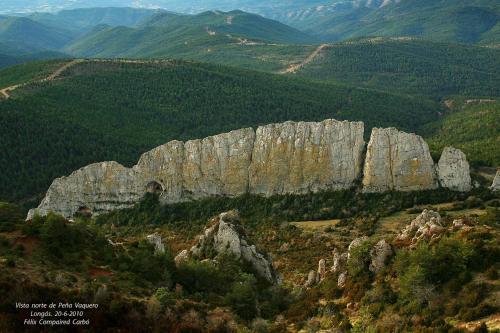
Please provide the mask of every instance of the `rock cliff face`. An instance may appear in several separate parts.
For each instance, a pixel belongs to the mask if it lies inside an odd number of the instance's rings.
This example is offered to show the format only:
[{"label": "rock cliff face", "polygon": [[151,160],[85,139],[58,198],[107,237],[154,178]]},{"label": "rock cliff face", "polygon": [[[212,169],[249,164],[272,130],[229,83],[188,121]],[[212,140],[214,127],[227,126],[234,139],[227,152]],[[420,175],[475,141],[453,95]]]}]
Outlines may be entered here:
[{"label": "rock cliff face", "polygon": [[[69,218],[76,213],[95,214],[128,207],[138,202],[148,192],[156,192],[165,204],[216,196],[234,197],[247,193],[269,196],[277,194],[300,194],[325,190],[337,190],[352,188],[364,173],[363,190],[367,192],[381,192],[390,190],[405,191],[432,189],[438,186],[436,169],[429,153],[428,146],[421,137],[393,129],[373,129],[366,155],[364,160],[364,126],[362,122],[337,121],[332,119],[321,122],[288,122],[258,127],[256,131],[251,128],[242,129],[201,139],[184,142],[172,141],[143,154],[137,164],[129,169],[115,162],[106,162],[89,165],[65,177],[55,179],[38,208],[29,211],[28,220],[37,212],[43,216],[51,210]],[[467,192],[468,165],[463,154],[446,149],[439,167],[440,179],[444,186]]]},{"label": "rock cliff face", "polygon": [[28,220],[37,212],[43,216],[51,211],[70,217],[80,210],[96,214],[116,209],[129,207],[140,200],[146,192],[157,192],[162,202],[170,203],[216,196],[236,196],[247,193],[268,195],[290,193],[303,193],[325,189],[344,189],[353,186],[355,180],[360,177],[364,146],[363,133],[364,123],[330,120],[319,122],[289,122],[258,127],[256,134],[252,128],[241,129],[203,139],[184,142],[172,141],[143,154],[137,164],[130,170],[115,162],[106,162],[87,166],[66,177],[55,179],[39,207],[28,214]]},{"label": "rock cliff face", "polygon": [[428,145],[420,136],[399,131],[394,128],[385,128],[387,129],[374,128],[372,131],[370,141],[368,145],[364,169],[363,188],[364,192],[405,191],[411,191],[437,188],[437,178],[434,164],[429,151]]},{"label": "rock cliff face", "polygon": [[443,187],[448,188],[455,191],[466,192],[470,191],[472,187],[469,166],[465,155],[461,150],[450,147],[446,147],[443,151],[437,167],[440,185]]},{"label": "rock cliff face", "polygon": [[262,126],[257,129],[251,165],[249,170],[250,186],[250,193],[269,195],[289,193],[305,193],[328,189],[345,189],[351,187],[361,173],[364,144],[363,136],[364,126],[362,122],[340,122],[333,120],[327,120],[320,123],[302,122],[297,123],[291,122]]},{"label": "rock cliff face", "polygon": [[[116,162],[104,162],[90,165],[76,171],[67,177],[56,178],[51,185],[44,199],[36,210],[41,215],[45,215],[50,211],[58,213],[66,217],[72,217],[76,212],[89,213],[99,213],[117,209],[129,207],[141,199],[147,184],[139,182],[136,170],[129,169]],[[35,212],[32,208],[28,214],[28,219],[32,218]]]}]

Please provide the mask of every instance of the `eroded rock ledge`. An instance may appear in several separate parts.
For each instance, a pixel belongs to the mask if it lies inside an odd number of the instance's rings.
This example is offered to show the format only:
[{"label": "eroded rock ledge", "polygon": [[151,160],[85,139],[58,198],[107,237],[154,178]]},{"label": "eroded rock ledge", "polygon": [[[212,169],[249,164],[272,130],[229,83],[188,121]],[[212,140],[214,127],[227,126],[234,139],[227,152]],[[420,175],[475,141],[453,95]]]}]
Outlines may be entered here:
[{"label": "eroded rock ledge", "polygon": [[[78,212],[96,214],[129,207],[140,201],[146,192],[156,192],[165,204],[216,196],[234,197],[247,193],[269,196],[279,194],[301,194],[326,190],[339,190],[352,188],[363,176],[363,190],[369,192],[426,190],[438,187],[438,179],[446,180],[442,185],[457,190],[470,188],[470,178],[462,176],[469,173],[464,154],[458,158],[445,158],[437,170],[433,162],[427,145],[421,137],[393,129],[373,129],[365,158],[364,126],[363,122],[352,122],[329,119],[321,122],[288,122],[258,127],[256,131],[251,128],[241,129],[201,139],[184,142],[172,141],[143,154],[137,164],[131,168],[127,168],[116,162],[95,163],[77,170],[68,176],[55,179],[38,208],[30,210],[27,218],[31,219],[35,213],[46,215],[50,210],[69,218]],[[442,171],[447,173],[442,177],[437,173]]]}]

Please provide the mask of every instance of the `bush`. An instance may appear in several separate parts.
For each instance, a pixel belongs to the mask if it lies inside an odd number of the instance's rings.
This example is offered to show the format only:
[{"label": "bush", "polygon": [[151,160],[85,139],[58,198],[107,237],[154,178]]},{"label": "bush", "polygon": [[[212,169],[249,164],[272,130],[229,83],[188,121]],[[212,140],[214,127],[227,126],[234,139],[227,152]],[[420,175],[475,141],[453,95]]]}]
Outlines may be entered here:
[{"label": "bush", "polygon": [[400,300],[405,304],[409,304],[411,309],[416,309],[433,298],[437,290],[437,286],[442,284],[452,279],[466,279],[468,274],[460,274],[469,270],[470,261],[474,253],[470,246],[464,240],[459,240],[444,238],[433,247],[423,242],[413,251],[405,249],[398,252],[395,261],[395,266],[400,282]]},{"label": "bush", "polygon": [[175,302],[175,295],[171,292],[170,292],[168,288],[160,287],[162,288],[158,288],[154,295],[155,299],[159,302],[162,308],[163,309],[174,304]]},{"label": "bush", "polygon": [[44,248],[48,254],[54,258],[60,258],[67,253],[66,250],[78,246],[81,239],[76,235],[70,229],[66,224],[66,220],[61,216],[51,213],[49,213],[45,219],[45,223],[42,224],[40,230],[40,236]]},{"label": "bush", "polygon": [[486,214],[483,215],[479,217],[479,223],[487,225],[494,227],[499,227],[500,225],[500,208],[496,207],[488,207],[486,210]]},{"label": "bush", "polygon": [[201,262],[193,260],[185,262],[178,267],[176,279],[184,288],[187,292],[192,293],[200,292],[205,293],[211,292],[218,293],[224,293],[228,287],[224,280],[225,278],[222,273],[215,265],[210,262]]},{"label": "bush", "polygon": [[353,248],[350,252],[350,256],[347,264],[348,276],[354,280],[358,280],[366,276],[370,275],[369,267],[370,261],[370,253],[372,246],[371,242],[367,240],[361,244]]},{"label": "bush", "polygon": [[242,318],[246,320],[250,320],[256,317],[258,313],[257,304],[257,282],[254,276],[247,274],[244,277],[243,281],[238,281],[233,284],[231,289],[229,293],[227,293],[224,299],[225,303],[226,304],[231,307],[234,312]]}]

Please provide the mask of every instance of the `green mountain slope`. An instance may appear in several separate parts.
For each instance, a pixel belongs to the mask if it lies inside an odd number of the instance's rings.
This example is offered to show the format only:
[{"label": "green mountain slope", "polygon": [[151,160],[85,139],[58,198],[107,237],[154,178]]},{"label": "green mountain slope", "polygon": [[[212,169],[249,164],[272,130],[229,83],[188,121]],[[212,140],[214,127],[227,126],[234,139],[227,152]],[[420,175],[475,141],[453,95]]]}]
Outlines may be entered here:
[{"label": "green mountain slope", "polygon": [[84,8],[68,10],[63,10],[56,13],[35,13],[29,16],[29,18],[42,24],[59,28],[64,28],[72,31],[79,32],[90,30],[97,25],[104,24],[112,26],[127,26],[132,27],[156,14],[161,10],[154,10],[139,8],[117,7],[107,7],[103,8]]},{"label": "green mountain slope", "polygon": [[311,47],[288,45],[296,43],[314,43],[315,39],[299,31],[272,20],[265,19],[260,16],[237,11],[227,13],[217,12],[207,12],[197,15],[176,15],[168,13],[159,14],[135,28],[127,27],[112,27],[100,25],[94,28],[91,32],[67,46],[64,50],[71,54],[88,57],[128,57],[141,58],[150,57],[154,58],[171,57],[238,65],[251,68],[260,67],[267,70],[278,70],[284,68],[290,60],[297,61],[307,56],[308,52],[312,51]]},{"label": "green mountain slope", "polygon": [[[14,65],[31,61],[38,60],[61,58],[68,58],[68,56],[60,52],[56,51],[30,51],[25,48],[14,43],[7,44],[0,42],[0,68],[6,67]],[[0,77],[0,82],[4,81],[2,77]]]},{"label": "green mountain slope", "polygon": [[72,39],[72,36],[70,32],[66,30],[50,27],[24,17],[14,17],[0,16],[0,43],[5,44],[13,44],[17,49],[22,49],[26,52],[35,52],[43,50],[53,50],[60,49]]},{"label": "green mountain slope", "polygon": [[322,80],[329,80],[348,83],[372,88],[416,94],[423,94],[438,98],[448,95],[491,96],[500,96],[500,49],[431,42],[421,40],[404,38],[369,38],[333,44],[329,47],[324,49],[318,57],[297,72],[300,76]]},{"label": "green mountain slope", "polygon": [[486,165],[494,167],[500,166],[500,101],[496,100],[485,100],[472,99],[462,101],[462,105],[454,107],[454,111],[436,122],[429,124],[424,127],[424,132],[428,138],[429,145],[432,151],[438,153],[446,146],[451,145],[464,151],[467,155],[469,160],[476,165]]},{"label": "green mountain slope", "polygon": [[41,84],[33,84],[15,91],[10,99],[0,102],[0,149],[5,152],[0,158],[0,198],[11,200],[25,198],[44,191],[55,177],[67,174],[77,168],[96,161],[117,160],[128,165],[136,161],[141,152],[174,139],[181,140],[204,137],[238,128],[288,120],[319,120],[327,118],[364,120],[367,126],[396,126],[410,131],[438,118],[439,105],[428,100],[330,84],[316,83],[300,79],[205,64],[179,62],[133,63],[92,61],[73,66],[65,72],[62,78]]},{"label": "green mountain slope", "polygon": [[500,5],[494,0],[403,0],[402,1],[377,8],[369,8],[365,7],[341,9],[324,15],[319,12],[305,20],[297,22],[296,26],[329,40],[336,40],[367,36],[416,36],[439,41],[473,43],[498,41],[500,37],[498,33],[500,14]]},{"label": "green mountain slope", "polygon": [[20,63],[19,62],[16,58],[5,54],[0,54],[0,68],[7,67],[13,65]]}]

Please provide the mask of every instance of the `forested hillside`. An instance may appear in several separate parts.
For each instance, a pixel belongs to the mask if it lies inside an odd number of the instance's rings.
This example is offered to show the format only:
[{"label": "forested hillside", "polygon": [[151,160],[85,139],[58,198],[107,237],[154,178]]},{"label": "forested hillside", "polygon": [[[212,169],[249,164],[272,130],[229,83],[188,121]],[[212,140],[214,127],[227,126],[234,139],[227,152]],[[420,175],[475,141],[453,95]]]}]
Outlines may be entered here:
[{"label": "forested hillside", "polygon": [[136,27],[114,27],[103,25],[97,26],[87,34],[75,40],[65,47],[64,51],[75,56],[92,57],[170,58],[178,58],[234,65],[253,69],[257,68],[269,71],[279,71],[292,62],[298,62],[305,58],[315,48],[311,46],[302,46],[294,44],[310,44],[318,41],[314,38],[280,23],[241,11],[225,12],[204,12],[197,15],[178,15],[170,13],[159,13]]},{"label": "forested hillside", "polygon": [[[360,2],[335,3],[328,6],[318,6],[303,11],[302,15],[290,16],[291,20],[284,20],[289,24],[329,41],[336,40],[345,40],[350,38],[372,36],[414,36],[436,41],[466,43],[481,43],[486,44],[497,43],[500,39],[499,28],[500,8],[496,0],[402,0],[387,2],[383,1],[388,5],[377,6],[355,5]],[[370,3],[374,1],[366,1]]]},{"label": "forested hillside", "polygon": [[468,100],[460,99],[457,101],[452,101],[453,107],[452,111],[437,122],[426,125],[423,130],[424,134],[430,139],[428,140],[431,150],[437,154],[446,146],[451,145],[464,151],[467,155],[469,160],[475,165],[486,165],[494,167],[500,166],[500,104],[499,100],[475,99]]},{"label": "forested hillside", "polygon": [[454,44],[438,43],[415,39],[401,38],[367,38],[345,42],[336,43],[325,49],[310,63],[303,67],[297,74],[301,76],[319,80],[328,80],[353,84],[371,88],[415,94],[423,94],[438,98],[448,95],[487,96],[500,96],[500,49],[494,49]]},{"label": "forested hillside", "polygon": [[66,30],[47,26],[24,17],[16,17],[0,16],[0,43],[4,44],[8,46],[11,44],[15,48],[23,50],[25,53],[30,52],[53,50],[59,49],[71,40],[72,36],[70,32]]},{"label": "forested hillside", "polygon": [[93,61],[73,66],[64,73],[62,79],[30,85],[14,91],[11,98],[0,102],[0,124],[3,130],[0,134],[0,149],[8,153],[1,155],[0,197],[4,200],[22,199],[44,191],[55,177],[65,175],[77,168],[96,161],[115,160],[130,165],[144,151],[173,139],[183,140],[202,137],[238,128],[288,120],[322,120],[326,118],[361,120],[366,121],[367,133],[371,126],[395,126],[401,129],[412,131],[437,118],[441,106],[429,100],[325,83],[315,83],[301,79],[235,69],[214,65],[174,61],[155,63],[129,63]]},{"label": "forested hillside", "polygon": [[31,20],[50,26],[54,27],[67,29],[77,33],[82,33],[87,31],[97,25],[104,24],[111,26],[135,26],[154,15],[163,11],[159,10],[155,10],[139,8],[119,7],[106,7],[104,8],[82,8],[67,10],[63,10],[56,13],[42,12],[32,14],[28,16]]}]

